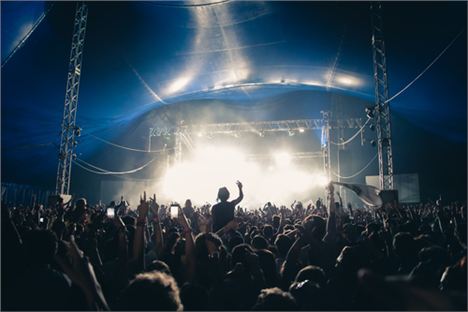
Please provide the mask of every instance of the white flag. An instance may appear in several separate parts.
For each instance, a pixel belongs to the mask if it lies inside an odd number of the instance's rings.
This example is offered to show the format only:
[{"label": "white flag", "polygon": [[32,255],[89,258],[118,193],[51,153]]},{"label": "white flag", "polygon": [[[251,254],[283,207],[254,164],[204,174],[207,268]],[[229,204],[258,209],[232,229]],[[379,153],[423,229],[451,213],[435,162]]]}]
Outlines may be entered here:
[{"label": "white flag", "polygon": [[340,185],[345,187],[354,191],[361,200],[367,205],[372,207],[379,208],[383,206],[383,202],[380,196],[380,189],[373,186],[360,184],[353,184],[338,182],[330,182],[336,185]]}]

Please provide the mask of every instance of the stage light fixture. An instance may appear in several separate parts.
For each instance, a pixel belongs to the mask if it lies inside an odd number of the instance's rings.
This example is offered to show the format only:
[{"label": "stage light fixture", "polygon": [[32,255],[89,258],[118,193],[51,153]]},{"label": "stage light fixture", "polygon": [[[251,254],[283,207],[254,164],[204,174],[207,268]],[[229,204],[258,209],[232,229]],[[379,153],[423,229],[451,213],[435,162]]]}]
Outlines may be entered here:
[{"label": "stage light fixture", "polygon": [[366,116],[369,118],[374,118],[374,108],[372,107],[367,107],[365,108]]},{"label": "stage light fixture", "polygon": [[303,128],[299,128],[299,132],[302,133],[306,132],[305,131],[305,129]]}]

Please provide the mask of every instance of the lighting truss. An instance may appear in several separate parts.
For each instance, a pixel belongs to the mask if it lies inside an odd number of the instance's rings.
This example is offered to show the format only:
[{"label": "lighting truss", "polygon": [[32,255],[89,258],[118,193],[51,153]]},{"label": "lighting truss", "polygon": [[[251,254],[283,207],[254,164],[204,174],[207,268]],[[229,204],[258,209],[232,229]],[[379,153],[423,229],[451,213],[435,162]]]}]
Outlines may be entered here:
[{"label": "lighting truss", "polygon": [[381,2],[376,3],[371,3],[372,33],[372,42],[373,60],[375,87],[375,126],[377,138],[379,171],[379,184],[381,190],[390,190],[394,188],[393,179],[393,165],[390,110],[388,101],[388,84],[386,63],[385,46],[383,32],[383,23]]},{"label": "lighting truss", "polygon": [[[331,112],[322,112],[323,119],[308,119],[286,120],[263,121],[241,122],[221,123],[199,124],[181,124],[177,126],[167,127],[155,127],[149,129],[149,143],[154,136],[175,136],[173,162],[178,163],[182,160],[182,150],[184,145],[189,150],[193,150],[194,147],[193,136],[203,136],[210,137],[214,135],[228,135],[237,136],[243,133],[254,133],[264,137],[264,133],[286,132],[290,133],[297,132],[303,132],[313,130],[322,130],[322,135],[326,138],[323,142],[320,152],[302,152],[290,154],[292,157],[298,159],[323,158],[324,170],[330,180],[331,176],[330,141],[330,129],[361,129],[365,121],[361,118],[331,119]],[[254,159],[262,159],[268,156],[256,155],[250,155],[249,158]],[[168,160],[167,164],[171,163]]]},{"label": "lighting truss", "polygon": [[59,158],[56,182],[56,190],[57,194],[69,194],[70,188],[71,170],[73,159],[75,155],[74,151],[77,144],[76,137],[80,135],[81,129],[76,126],[76,115],[78,104],[78,98],[80,81],[83,50],[84,45],[88,11],[87,5],[82,2],[77,3],[74,23],[74,27],[68,71],[64,108],[64,112],[61,127],[61,137],[59,153]]},{"label": "lighting truss", "polygon": [[[158,127],[150,128],[149,135],[152,137],[156,136],[173,135],[183,133],[187,135],[194,135],[201,133],[208,135],[221,134],[237,134],[249,132],[252,133],[281,132],[315,130],[321,130],[325,125],[323,119],[301,119],[297,120],[287,120],[263,121],[228,123],[195,124],[189,125],[181,125],[174,127]],[[360,129],[364,122],[362,118],[347,118],[349,119],[329,120],[329,125],[331,129],[337,129],[341,128],[346,129]]]}]

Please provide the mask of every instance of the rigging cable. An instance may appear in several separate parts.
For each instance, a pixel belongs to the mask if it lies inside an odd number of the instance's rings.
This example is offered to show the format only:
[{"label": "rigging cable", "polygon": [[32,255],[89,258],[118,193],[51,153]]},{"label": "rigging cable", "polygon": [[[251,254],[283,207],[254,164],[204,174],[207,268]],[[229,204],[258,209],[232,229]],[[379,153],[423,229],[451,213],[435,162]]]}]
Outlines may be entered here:
[{"label": "rigging cable", "polygon": [[147,150],[137,149],[124,146],[117,144],[101,138],[93,134],[89,133],[90,134],[86,134],[102,142],[112,146],[126,150],[137,152],[148,153],[161,153],[170,150],[175,149],[173,148],[168,148],[156,150],[149,151]]},{"label": "rigging cable", "polygon": [[378,154],[375,154],[373,158],[360,170],[354,174],[350,176],[343,176],[339,175],[336,173],[332,171],[332,174],[337,177],[341,179],[350,179],[355,177],[359,175],[371,165],[373,161],[377,158]]},{"label": "rigging cable", "polygon": [[337,143],[337,142],[330,141],[331,144],[341,146],[345,145],[349,143],[353,140],[359,135],[369,122],[371,119],[372,118],[368,118],[367,120],[355,134],[347,140],[346,141]]},{"label": "rigging cable", "polygon": [[413,84],[428,70],[432,67],[432,65],[436,63],[439,59],[453,44],[460,36],[465,30],[466,29],[462,29],[455,37],[441,52],[421,73],[417,76],[406,86],[389,99],[388,99],[383,103],[387,103],[393,100],[398,96],[405,91]]},{"label": "rigging cable", "polygon": [[[93,165],[83,160],[78,158],[76,160],[72,161],[77,165],[83,169],[92,173],[104,175],[119,175],[135,173],[145,168],[157,159],[157,157],[155,157],[149,161],[141,166],[137,168],[125,171],[109,171]],[[82,163],[87,165],[93,168],[98,169],[96,170],[90,169],[79,163],[78,161],[81,161]]]}]

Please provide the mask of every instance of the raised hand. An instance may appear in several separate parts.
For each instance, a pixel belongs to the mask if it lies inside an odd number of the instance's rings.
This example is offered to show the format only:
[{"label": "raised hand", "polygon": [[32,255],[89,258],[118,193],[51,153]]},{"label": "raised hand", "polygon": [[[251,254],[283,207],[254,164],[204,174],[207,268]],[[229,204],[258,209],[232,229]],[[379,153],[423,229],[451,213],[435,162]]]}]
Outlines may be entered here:
[{"label": "raised hand", "polygon": [[139,213],[138,219],[140,220],[138,221],[142,221],[146,220],[147,214],[148,216],[149,206],[148,202],[146,199],[146,193],[145,191],[142,198],[140,195],[140,204],[137,209]]},{"label": "raised hand", "polygon": [[70,242],[66,244],[67,250],[67,255],[69,256],[70,262],[63,256],[56,255],[55,257],[56,261],[62,269],[74,283],[82,289],[86,297],[88,304],[93,307],[97,305],[105,309],[108,309],[106,301],[102,292],[101,287],[95,275],[93,267],[81,250],[80,250],[75,242],[73,234],[70,237]]},{"label": "raised hand", "polygon": [[243,187],[242,183],[240,181],[236,181],[236,185],[237,185],[239,189],[242,189]]},{"label": "raised hand", "polygon": [[199,230],[201,233],[208,232],[208,219],[204,217],[201,213],[196,212],[196,216],[198,221],[199,229]]},{"label": "raised hand", "polygon": [[150,196],[150,209],[156,219],[159,215],[159,206],[156,201],[156,194],[153,194],[153,195],[152,199]]},{"label": "raised hand", "polygon": [[184,232],[191,232],[191,229],[188,223],[188,221],[180,205],[178,205],[178,220],[179,222],[183,228]]}]

